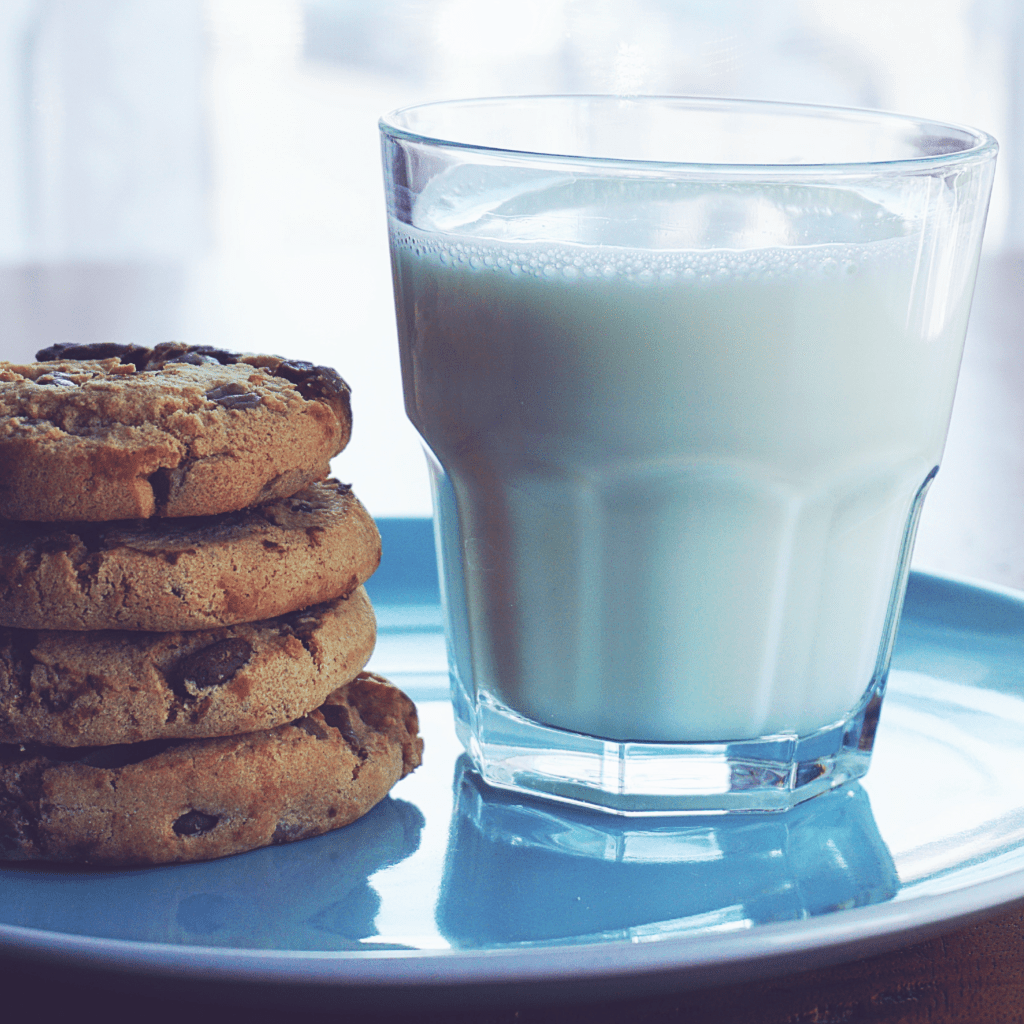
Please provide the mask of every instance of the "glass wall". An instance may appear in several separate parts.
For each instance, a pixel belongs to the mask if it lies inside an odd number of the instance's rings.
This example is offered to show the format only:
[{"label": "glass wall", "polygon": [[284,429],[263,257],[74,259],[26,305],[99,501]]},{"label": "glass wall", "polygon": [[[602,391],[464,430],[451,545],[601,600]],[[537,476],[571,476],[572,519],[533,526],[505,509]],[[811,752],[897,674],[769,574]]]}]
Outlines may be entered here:
[{"label": "glass wall", "polygon": [[107,340],[148,344],[173,339],[250,351],[268,351],[335,365],[354,388],[355,434],[335,468],[377,516],[428,514],[429,498],[419,445],[402,412],[375,119],[395,106],[454,96],[546,92],[670,93],[752,97],[880,108],[972,124],[993,133],[1004,143],[986,243],[989,248],[1024,248],[1024,178],[1017,141],[1022,120],[1020,62],[1024,8],[1010,0],[713,0],[518,0],[514,5],[485,0],[4,0],[0,19],[0,359],[26,359],[51,342]]}]

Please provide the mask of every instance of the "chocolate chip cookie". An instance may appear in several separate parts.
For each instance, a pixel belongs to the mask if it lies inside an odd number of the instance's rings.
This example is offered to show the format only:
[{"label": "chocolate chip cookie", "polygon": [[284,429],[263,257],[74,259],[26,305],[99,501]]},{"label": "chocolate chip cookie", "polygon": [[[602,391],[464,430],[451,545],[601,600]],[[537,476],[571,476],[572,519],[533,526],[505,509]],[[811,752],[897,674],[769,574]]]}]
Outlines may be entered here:
[{"label": "chocolate chip cookie", "polygon": [[115,631],[79,632],[0,629],[0,743],[40,743],[65,747],[136,743],[152,739],[224,736],[272,728],[298,718],[322,704],[327,695],[359,674],[372,654],[376,636],[374,613],[362,586],[346,597],[273,619],[210,630],[161,633]]},{"label": "chocolate chip cookie", "polygon": [[205,629],[270,618],[349,594],[366,581],[380,563],[380,538],[372,519],[348,487],[330,479],[256,508],[211,517],[139,520],[106,524],[51,524],[0,522],[0,626],[25,629],[174,631]]},{"label": "chocolate chip cookie", "polygon": [[272,356],[238,355],[205,346],[191,347],[174,343],[150,348],[121,345],[58,345],[36,353],[41,362],[23,365],[0,362],[0,518],[31,521],[104,521],[133,518],[209,515],[238,510],[292,494],[329,473],[329,460],[346,446],[351,432],[350,389],[333,369]]},{"label": "chocolate chip cookie", "polygon": [[0,747],[0,859],[45,860],[97,865],[155,864],[209,859],[320,834],[354,821],[382,799],[398,780],[418,766],[423,752],[415,708],[406,696],[380,677],[364,674],[332,693],[318,710],[279,728],[232,737],[181,741],[165,740],[102,748]]}]

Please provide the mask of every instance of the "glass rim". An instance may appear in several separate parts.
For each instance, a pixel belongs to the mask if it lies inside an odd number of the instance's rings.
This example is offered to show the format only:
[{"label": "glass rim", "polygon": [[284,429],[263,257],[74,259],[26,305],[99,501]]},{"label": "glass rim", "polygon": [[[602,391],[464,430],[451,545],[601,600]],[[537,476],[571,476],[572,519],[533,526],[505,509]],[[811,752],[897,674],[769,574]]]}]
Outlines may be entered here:
[{"label": "glass rim", "polygon": [[[447,149],[542,162],[566,162],[639,170],[669,170],[727,175],[847,176],[919,172],[932,172],[945,166],[984,161],[995,157],[1000,144],[991,134],[962,124],[885,111],[862,108],[768,100],[659,94],[554,93],[486,96],[429,101],[396,108],[378,119],[379,132],[393,139]],[[553,101],[565,102],[574,100],[613,101],[620,103],[670,103],[686,109],[725,112],[731,110],[756,115],[777,114],[894,125],[901,125],[934,130],[937,136],[959,134],[967,136],[972,144],[961,150],[882,160],[807,162],[722,162],[639,159],[587,155],[579,153],[524,149],[467,142],[406,128],[397,122],[402,115],[434,109],[463,107],[467,108],[512,101],[531,103],[541,107]]]}]

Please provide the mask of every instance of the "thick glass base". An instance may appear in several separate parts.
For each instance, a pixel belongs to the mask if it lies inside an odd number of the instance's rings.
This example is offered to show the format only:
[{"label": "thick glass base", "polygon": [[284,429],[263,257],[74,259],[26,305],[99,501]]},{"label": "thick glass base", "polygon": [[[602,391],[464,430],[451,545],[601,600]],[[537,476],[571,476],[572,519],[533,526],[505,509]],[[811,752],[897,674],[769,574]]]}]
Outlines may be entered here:
[{"label": "thick glass base", "polygon": [[884,674],[871,683],[860,703],[843,719],[806,736],[782,734],[741,741],[717,743],[651,743],[608,740],[545,726],[528,720],[485,694],[472,701],[457,680],[452,680],[456,728],[477,772],[489,785],[625,815],[700,814],[752,811],[783,811],[811,797],[863,776],[868,769],[885,683]]}]

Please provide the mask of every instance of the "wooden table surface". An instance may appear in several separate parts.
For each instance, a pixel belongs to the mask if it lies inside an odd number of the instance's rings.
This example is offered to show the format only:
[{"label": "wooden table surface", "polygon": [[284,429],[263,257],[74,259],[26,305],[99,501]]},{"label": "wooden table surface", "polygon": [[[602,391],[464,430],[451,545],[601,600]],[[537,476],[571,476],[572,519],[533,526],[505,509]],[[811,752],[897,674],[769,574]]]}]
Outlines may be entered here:
[{"label": "wooden table surface", "polygon": [[[286,1012],[276,1008],[227,1008],[174,992],[120,992],[106,979],[75,977],[0,959],[1,1005],[9,1022],[63,1020],[70,1014],[153,1024],[172,1020],[190,1024],[218,1020],[268,1020],[392,1022],[414,1019],[425,1024],[552,1024],[556,1021],[623,1022],[693,1022],[699,1024],[861,1024],[888,1022],[907,1024],[995,1024],[1024,1021],[1024,902],[1005,908],[987,920],[898,951],[829,968],[791,974],[773,980],[706,989],[621,1003],[563,1006],[518,1005],[379,1013],[340,1005],[331,1013]],[[915,558],[917,567],[1024,589],[1024,345],[1024,255],[998,255],[983,261],[946,456],[924,510]]]}]

